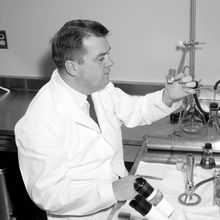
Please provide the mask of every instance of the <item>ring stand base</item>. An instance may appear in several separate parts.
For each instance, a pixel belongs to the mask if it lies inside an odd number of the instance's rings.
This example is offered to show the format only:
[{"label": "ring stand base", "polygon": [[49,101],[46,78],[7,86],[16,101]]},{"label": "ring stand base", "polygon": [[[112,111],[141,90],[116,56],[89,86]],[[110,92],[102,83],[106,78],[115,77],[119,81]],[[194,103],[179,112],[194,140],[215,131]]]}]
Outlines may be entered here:
[{"label": "ring stand base", "polygon": [[178,198],[178,201],[182,204],[188,206],[192,206],[197,205],[201,202],[201,198],[198,194],[194,193],[190,195],[188,195],[185,193],[181,194]]}]

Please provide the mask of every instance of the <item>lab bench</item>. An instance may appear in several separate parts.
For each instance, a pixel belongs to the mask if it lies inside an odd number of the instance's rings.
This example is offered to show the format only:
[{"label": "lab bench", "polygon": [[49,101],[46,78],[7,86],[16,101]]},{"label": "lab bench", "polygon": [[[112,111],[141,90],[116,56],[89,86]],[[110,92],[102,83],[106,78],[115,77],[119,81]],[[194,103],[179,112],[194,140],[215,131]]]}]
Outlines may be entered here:
[{"label": "lab bench", "polygon": [[[181,157],[185,161],[187,153],[191,153],[195,155],[195,161],[197,165],[199,165],[203,152],[203,148],[206,142],[208,142],[206,135],[192,135],[181,132],[179,128],[178,124],[171,124],[168,116],[156,122],[151,125],[138,128],[135,130],[144,138],[138,140],[137,138],[131,141],[125,139],[125,142],[132,144],[137,143],[136,148],[138,147],[140,149],[134,157],[134,166],[132,167],[131,174],[135,170],[139,161],[142,160],[147,162],[151,162],[172,164],[176,163],[177,158]],[[220,168],[220,136],[218,135],[213,142],[213,151],[215,159],[216,165]],[[134,135],[134,130],[126,130],[128,131],[124,135],[125,138]]]},{"label": "lab bench", "polygon": [[[145,151],[145,157],[150,161],[155,162],[174,163],[178,157],[185,158],[186,154],[190,152],[195,154],[197,160],[200,160],[203,150],[205,143],[208,142],[206,134],[205,135],[201,134],[196,135],[194,134],[187,134],[180,131],[178,124],[170,124],[170,117],[168,116],[150,125],[142,126],[135,128],[123,128],[122,130],[125,155],[125,159],[129,161],[133,161],[137,160],[137,157],[142,149],[142,155]],[[218,135],[213,142],[213,150],[216,162],[216,164],[220,165],[220,136]],[[128,155],[131,151],[134,155]],[[143,151],[143,148],[147,150]]]}]

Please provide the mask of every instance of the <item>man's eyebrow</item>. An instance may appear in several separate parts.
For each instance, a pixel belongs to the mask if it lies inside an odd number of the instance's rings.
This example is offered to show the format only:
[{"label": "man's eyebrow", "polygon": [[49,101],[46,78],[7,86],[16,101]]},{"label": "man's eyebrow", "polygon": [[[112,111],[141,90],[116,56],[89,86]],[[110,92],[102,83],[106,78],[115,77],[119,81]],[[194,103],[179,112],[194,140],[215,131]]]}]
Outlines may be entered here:
[{"label": "man's eyebrow", "polygon": [[104,56],[109,53],[109,52],[111,49],[111,47],[109,47],[109,48],[106,52],[102,53],[99,54],[98,57],[103,56]]}]

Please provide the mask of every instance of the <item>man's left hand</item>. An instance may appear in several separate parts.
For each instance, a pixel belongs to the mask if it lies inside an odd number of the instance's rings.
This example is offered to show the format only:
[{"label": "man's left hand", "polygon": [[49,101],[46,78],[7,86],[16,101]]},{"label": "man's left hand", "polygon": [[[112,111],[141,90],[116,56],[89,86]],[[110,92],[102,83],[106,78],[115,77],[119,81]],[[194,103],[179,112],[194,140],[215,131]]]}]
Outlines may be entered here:
[{"label": "man's left hand", "polygon": [[172,107],[170,106],[174,103],[172,102],[178,101],[187,96],[195,93],[197,91],[195,90],[196,82],[194,81],[192,81],[192,77],[190,75],[186,75],[182,73],[178,73],[174,78],[174,82],[169,84],[166,82],[162,100],[167,106]]}]

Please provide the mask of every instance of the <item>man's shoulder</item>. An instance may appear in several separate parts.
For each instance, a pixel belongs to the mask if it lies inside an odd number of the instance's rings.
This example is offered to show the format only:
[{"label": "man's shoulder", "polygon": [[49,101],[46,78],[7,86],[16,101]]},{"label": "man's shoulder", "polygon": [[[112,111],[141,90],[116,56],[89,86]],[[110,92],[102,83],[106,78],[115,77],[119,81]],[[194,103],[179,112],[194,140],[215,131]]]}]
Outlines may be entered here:
[{"label": "man's shoulder", "polygon": [[99,91],[100,94],[108,92],[106,93],[114,93],[116,88],[113,82],[110,81],[110,82],[105,86],[106,87]]}]

